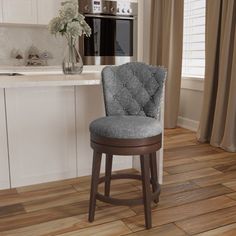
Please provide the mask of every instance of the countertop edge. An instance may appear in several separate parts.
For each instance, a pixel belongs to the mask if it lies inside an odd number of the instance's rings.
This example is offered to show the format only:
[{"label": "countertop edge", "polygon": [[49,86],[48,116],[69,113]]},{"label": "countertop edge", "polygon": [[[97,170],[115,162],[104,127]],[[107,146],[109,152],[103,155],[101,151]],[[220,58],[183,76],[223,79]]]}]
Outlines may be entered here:
[{"label": "countertop edge", "polygon": [[83,73],[79,75],[62,75],[64,74],[58,75],[28,75],[12,77],[13,76],[2,76],[0,79],[0,87],[1,89],[8,88],[12,88],[33,87],[54,86],[78,86],[95,85],[99,85],[101,82],[101,73],[95,72],[91,72],[89,73]]}]

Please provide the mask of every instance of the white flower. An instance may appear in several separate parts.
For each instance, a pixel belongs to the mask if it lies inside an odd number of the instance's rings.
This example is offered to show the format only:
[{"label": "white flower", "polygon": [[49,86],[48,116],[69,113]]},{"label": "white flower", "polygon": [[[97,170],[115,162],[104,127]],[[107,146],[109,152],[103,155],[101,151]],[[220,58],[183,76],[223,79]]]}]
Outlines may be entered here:
[{"label": "white flower", "polygon": [[87,24],[85,20],[80,20],[82,21],[79,21],[81,26],[83,29],[83,34],[87,36],[88,37],[90,37],[91,33],[91,29],[89,25]]},{"label": "white flower", "polygon": [[49,24],[49,29],[52,35],[53,33],[54,35],[61,31],[61,29],[62,31],[64,27],[64,23],[60,17],[56,17],[52,19]]},{"label": "white flower", "polygon": [[67,36],[67,39],[74,38],[74,40],[77,36],[81,36],[84,35],[88,37],[91,35],[91,30],[90,26],[86,23],[85,18],[83,15],[78,12],[78,0],[69,0],[61,3],[62,7],[59,11],[59,16],[52,19],[49,24],[49,29],[51,33],[52,34],[57,35],[55,34],[59,33],[63,36]]},{"label": "white flower", "polygon": [[72,36],[72,37],[81,36],[83,33],[83,29],[77,21],[73,21],[75,22],[71,22],[67,24],[67,27],[66,32]]},{"label": "white flower", "polygon": [[61,18],[62,19],[66,22],[69,22],[78,17],[78,4],[75,4],[71,2],[67,2],[69,3],[64,4],[60,10],[59,9],[59,14]]},{"label": "white flower", "polygon": [[78,0],[70,0],[62,2],[61,3],[62,7],[63,6],[68,3],[73,4],[78,6]]}]

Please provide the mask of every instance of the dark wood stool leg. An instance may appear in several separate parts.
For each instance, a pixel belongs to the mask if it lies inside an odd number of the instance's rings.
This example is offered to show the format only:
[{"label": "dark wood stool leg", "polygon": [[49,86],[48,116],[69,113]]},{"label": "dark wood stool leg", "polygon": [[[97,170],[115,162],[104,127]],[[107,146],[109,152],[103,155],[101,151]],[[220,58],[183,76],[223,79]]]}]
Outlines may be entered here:
[{"label": "dark wood stool leg", "polygon": [[105,172],[105,196],[110,196],[110,185],[111,181],[112,167],[113,156],[108,154],[106,156]]},{"label": "dark wood stool leg", "polygon": [[92,174],[91,185],[90,196],[89,213],[89,219],[88,217],[89,222],[93,222],[94,220],[95,211],[96,205],[96,196],[98,188],[99,179],[100,171],[101,162],[102,154],[95,151],[94,150],[93,159]]},{"label": "dark wood stool leg", "polygon": [[142,155],[140,156],[141,168],[142,181],[143,197],[144,207],[145,219],[146,229],[150,229],[152,227],[151,208],[151,200],[150,181],[150,172],[149,159],[150,159],[148,155],[144,156]]},{"label": "dark wood stool leg", "polygon": [[[151,178],[152,188],[153,192],[157,191],[158,187],[158,182],[157,167],[156,152],[150,154],[150,162]],[[158,203],[159,201],[159,196],[157,196],[154,200],[155,203]]]}]

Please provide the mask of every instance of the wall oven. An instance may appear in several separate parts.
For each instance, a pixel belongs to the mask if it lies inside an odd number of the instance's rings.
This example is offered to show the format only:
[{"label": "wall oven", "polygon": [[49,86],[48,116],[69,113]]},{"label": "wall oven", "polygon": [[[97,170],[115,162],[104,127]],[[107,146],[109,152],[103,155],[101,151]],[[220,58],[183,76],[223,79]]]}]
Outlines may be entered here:
[{"label": "wall oven", "polygon": [[79,10],[85,17],[86,22],[88,23],[92,30],[92,34],[89,38],[85,37],[81,37],[79,44],[80,51],[85,65],[106,65],[121,64],[137,60],[137,21],[138,3],[134,2],[134,0],[79,0]]}]

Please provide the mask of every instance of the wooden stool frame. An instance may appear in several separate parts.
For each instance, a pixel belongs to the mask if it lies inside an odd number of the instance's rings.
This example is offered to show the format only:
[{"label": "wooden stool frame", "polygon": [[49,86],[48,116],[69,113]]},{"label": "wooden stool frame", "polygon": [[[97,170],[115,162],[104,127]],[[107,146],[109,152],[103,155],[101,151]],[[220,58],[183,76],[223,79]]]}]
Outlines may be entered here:
[{"label": "wooden stool frame", "polygon": [[[151,200],[158,204],[160,192],[160,186],[158,182],[156,152],[161,148],[162,134],[153,137],[141,139],[123,139],[107,138],[95,135],[91,135],[91,146],[94,150],[93,159],[92,175],[89,210],[89,216],[88,220],[92,222],[94,221],[96,202],[97,200],[116,205],[129,205],[127,206],[142,204],[144,205],[145,221],[146,228],[148,229],[152,228],[151,206]],[[118,199],[110,196],[110,185],[112,179],[136,179],[142,181],[142,185],[143,197],[135,199]],[[112,167],[113,155],[140,155],[141,175],[133,174],[118,174],[112,175]],[[104,152],[106,156],[105,176],[100,178],[100,170],[102,155]],[[98,192],[98,185],[103,182],[105,182],[105,188],[104,195]],[[150,182],[152,186],[152,193],[150,189]]]}]

